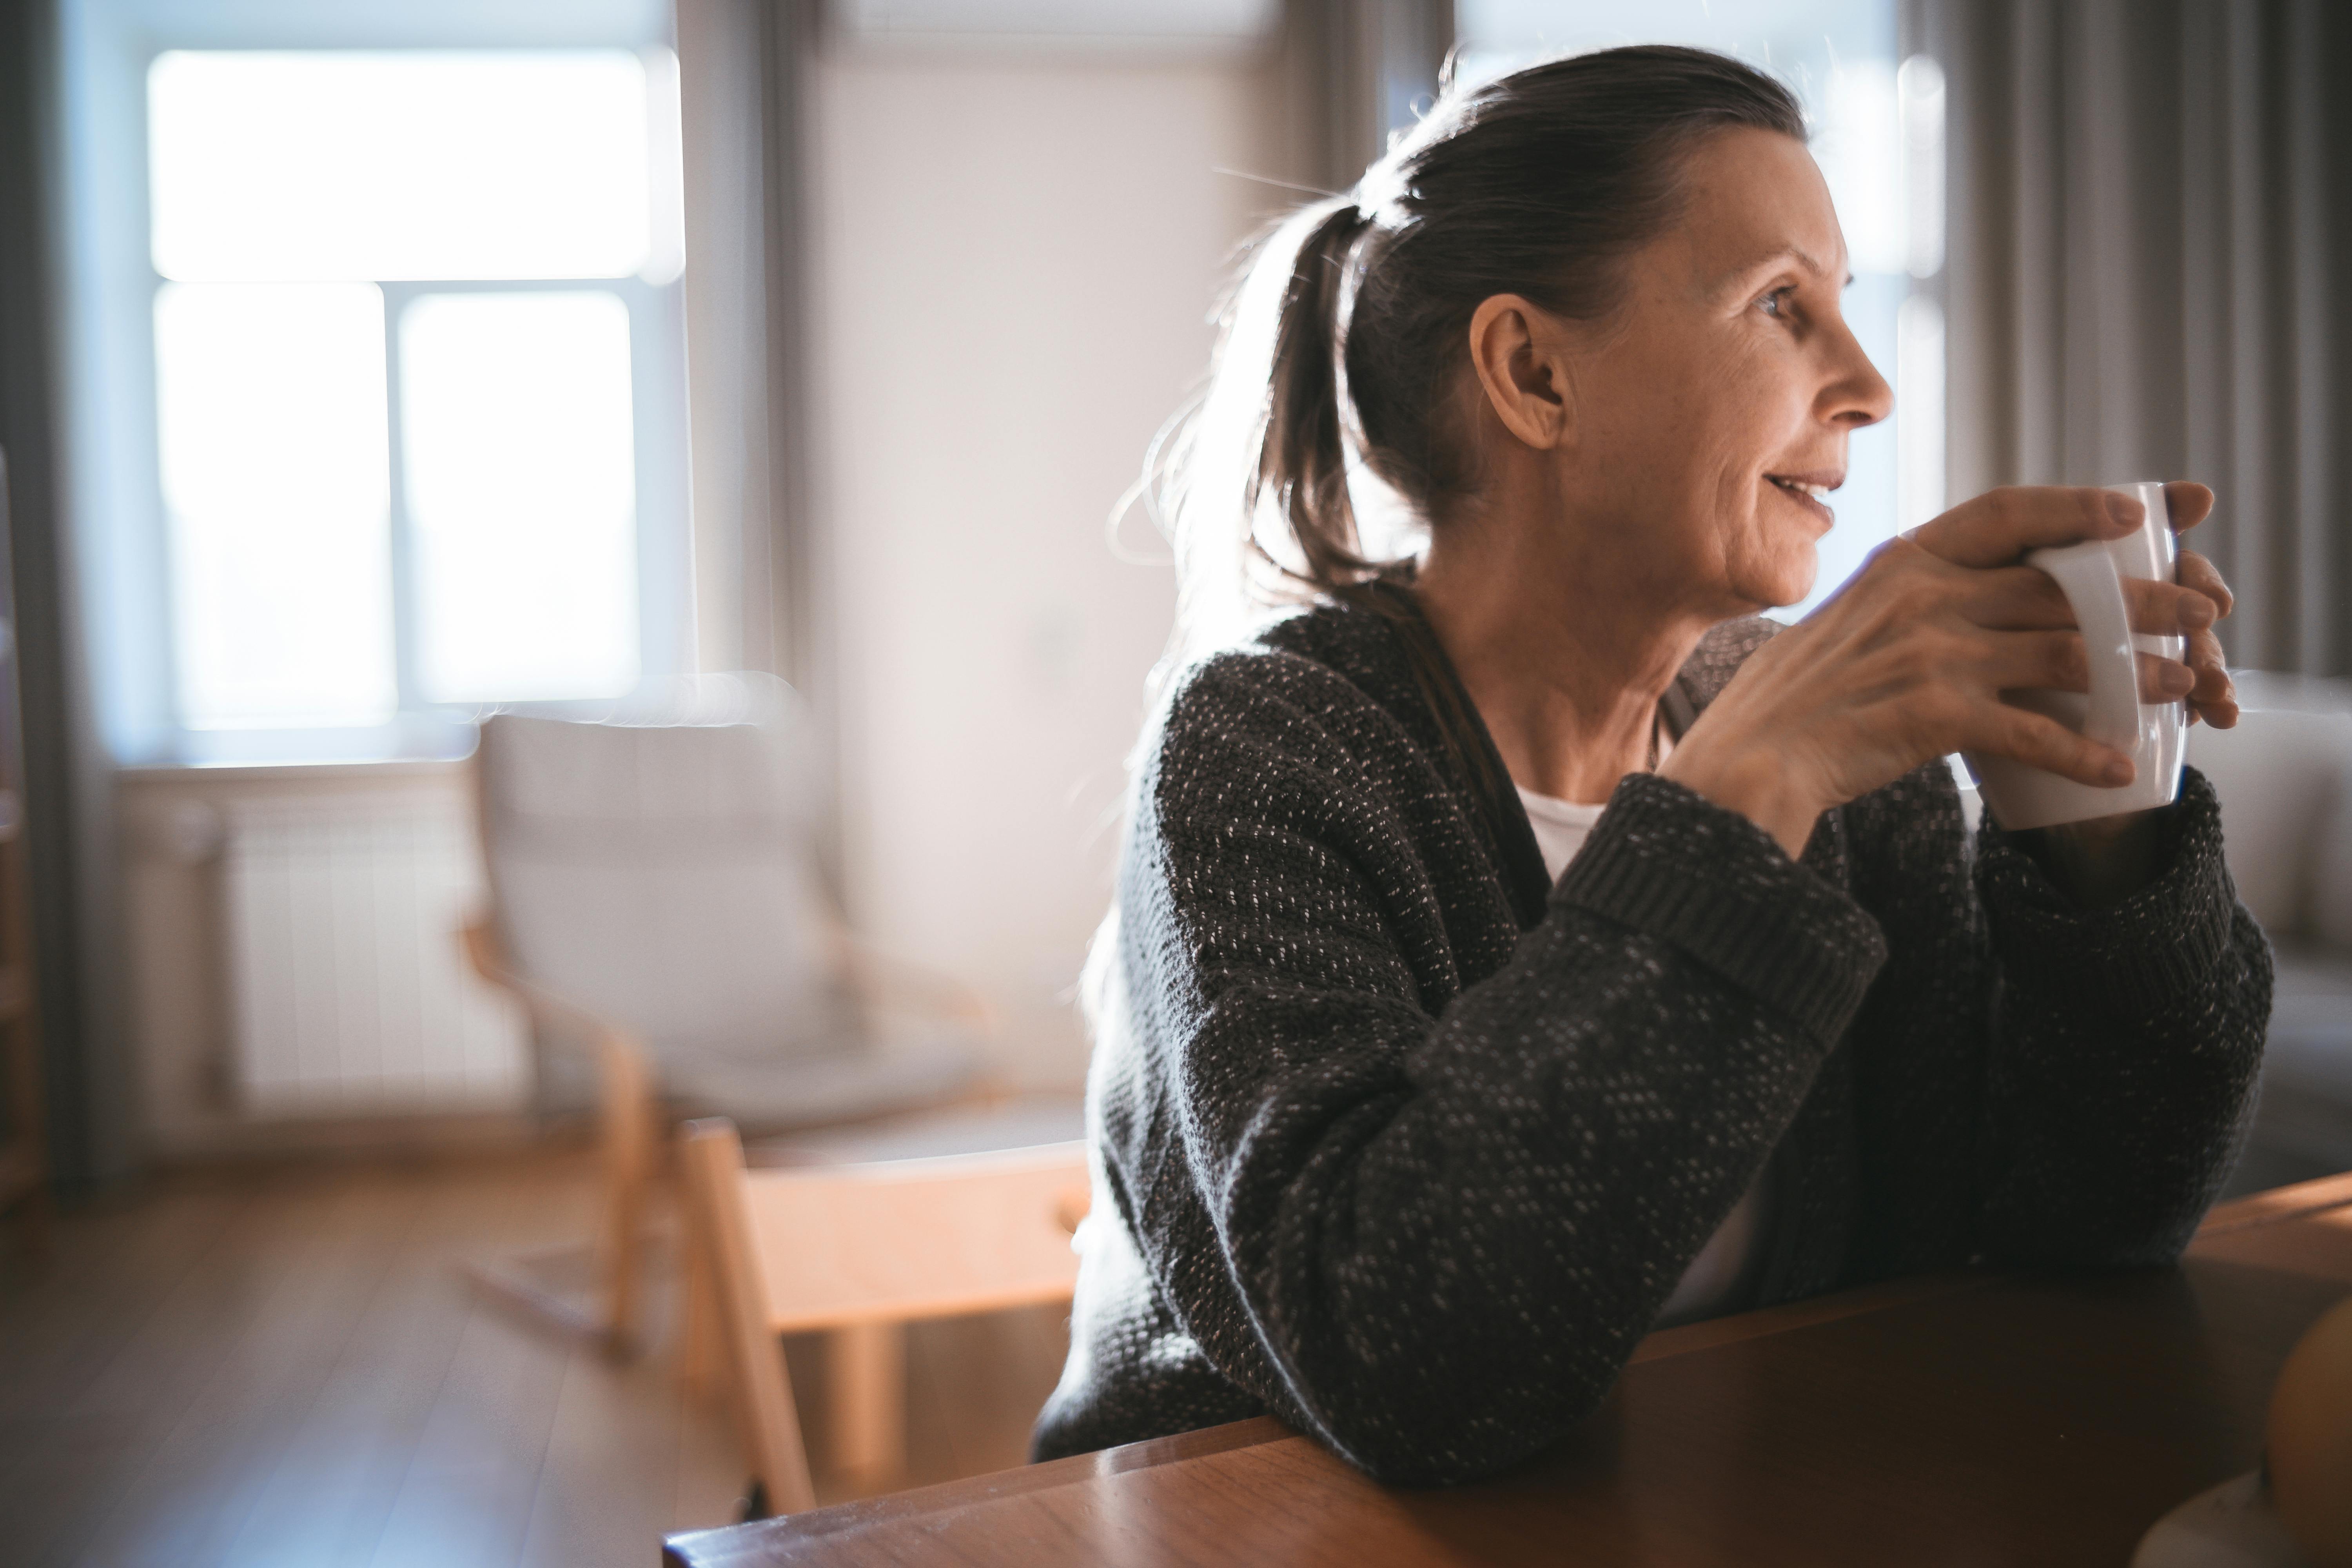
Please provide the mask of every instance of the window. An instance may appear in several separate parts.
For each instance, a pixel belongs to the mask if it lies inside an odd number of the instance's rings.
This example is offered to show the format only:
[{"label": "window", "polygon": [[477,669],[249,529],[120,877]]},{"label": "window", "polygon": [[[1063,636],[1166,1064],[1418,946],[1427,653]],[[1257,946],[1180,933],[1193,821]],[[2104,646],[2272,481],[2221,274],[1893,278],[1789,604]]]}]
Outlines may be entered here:
[{"label": "window", "polygon": [[1813,126],[1813,143],[1844,228],[1855,278],[1844,305],[1858,339],[1896,392],[1894,416],[1852,439],[1847,483],[1835,501],[1838,525],[1820,544],[1820,574],[1807,601],[1777,614],[1795,619],[1836,589],[1877,543],[1944,510],[1943,79],[1936,62],[1923,56],[1899,60],[1895,0],[1658,0],[1638,6],[1601,0],[1459,0],[1456,8],[1465,79],[1495,75],[1540,58],[1636,43],[1680,43],[1717,49],[1771,70],[1797,92]]},{"label": "window", "polygon": [[[116,667],[99,694],[121,755],[260,760],[451,749],[487,704],[614,699],[687,667],[690,621],[683,445],[675,58],[656,37],[657,8],[490,3],[467,15],[341,6],[323,42],[317,7],[175,5],[100,0],[81,42],[87,138],[145,155],[136,204],[90,196],[80,229],[100,294],[83,313],[106,405],[91,411],[115,433],[148,432],[147,497],[117,481],[97,524],[112,535],[93,616]],[[93,150],[92,170],[119,184],[142,163]]]}]

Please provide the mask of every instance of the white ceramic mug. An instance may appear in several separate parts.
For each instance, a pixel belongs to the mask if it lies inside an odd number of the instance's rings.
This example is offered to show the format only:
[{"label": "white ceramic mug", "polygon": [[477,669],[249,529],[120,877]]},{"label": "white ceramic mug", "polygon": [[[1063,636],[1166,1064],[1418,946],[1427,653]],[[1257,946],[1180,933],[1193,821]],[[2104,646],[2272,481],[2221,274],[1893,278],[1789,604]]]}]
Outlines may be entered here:
[{"label": "white ceramic mug", "polygon": [[2175,581],[2177,549],[2161,482],[2139,482],[2106,487],[2141,501],[2147,512],[2141,528],[2122,538],[2031,552],[2024,560],[2056,581],[2076,616],[2090,657],[2088,694],[2037,689],[2009,693],[2012,704],[2048,716],[2131,757],[2137,773],[2131,784],[2110,788],[2089,786],[2009,758],[1969,753],[1966,758],[1992,816],[2006,828],[2025,830],[2169,805],[2178,796],[2188,722],[2185,702],[2142,703],[2139,697],[2136,650],[2182,660],[2185,638],[2131,633],[2122,580]]}]

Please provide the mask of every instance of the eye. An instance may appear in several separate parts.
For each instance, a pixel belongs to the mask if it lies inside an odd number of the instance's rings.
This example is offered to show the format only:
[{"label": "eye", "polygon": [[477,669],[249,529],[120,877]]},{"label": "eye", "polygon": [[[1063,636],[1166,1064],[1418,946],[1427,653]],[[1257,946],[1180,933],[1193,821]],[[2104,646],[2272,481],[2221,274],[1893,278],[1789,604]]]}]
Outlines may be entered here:
[{"label": "eye", "polygon": [[1774,289],[1760,299],[1757,303],[1759,309],[1768,315],[1779,318],[1788,315],[1787,300],[1796,290],[1792,284]]}]

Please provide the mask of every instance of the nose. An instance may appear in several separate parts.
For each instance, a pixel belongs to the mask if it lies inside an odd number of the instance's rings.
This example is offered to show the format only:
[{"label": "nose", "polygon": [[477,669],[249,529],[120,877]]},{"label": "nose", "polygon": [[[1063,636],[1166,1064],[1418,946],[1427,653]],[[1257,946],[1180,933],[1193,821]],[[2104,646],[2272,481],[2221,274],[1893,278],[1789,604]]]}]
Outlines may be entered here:
[{"label": "nose", "polygon": [[1871,361],[1842,316],[1823,340],[1830,358],[1829,374],[1821,397],[1821,416],[1824,422],[1856,430],[1885,419],[1893,408],[1893,389]]}]

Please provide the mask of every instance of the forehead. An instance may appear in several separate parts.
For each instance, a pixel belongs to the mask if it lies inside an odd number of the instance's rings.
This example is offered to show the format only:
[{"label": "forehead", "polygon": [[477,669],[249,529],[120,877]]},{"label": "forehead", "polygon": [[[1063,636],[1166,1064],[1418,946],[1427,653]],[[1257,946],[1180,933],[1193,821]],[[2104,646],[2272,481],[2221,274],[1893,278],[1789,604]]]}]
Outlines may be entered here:
[{"label": "forehead", "polygon": [[1787,135],[1742,127],[1711,135],[1690,151],[1682,173],[1684,205],[1681,222],[1663,240],[1685,251],[1697,282],[1723,286],[1775,259],[1792,260],[1801,271],[1819,270],[1834,288],[1845,282],[1846,251],[1827,184],[1805,144]]}]

